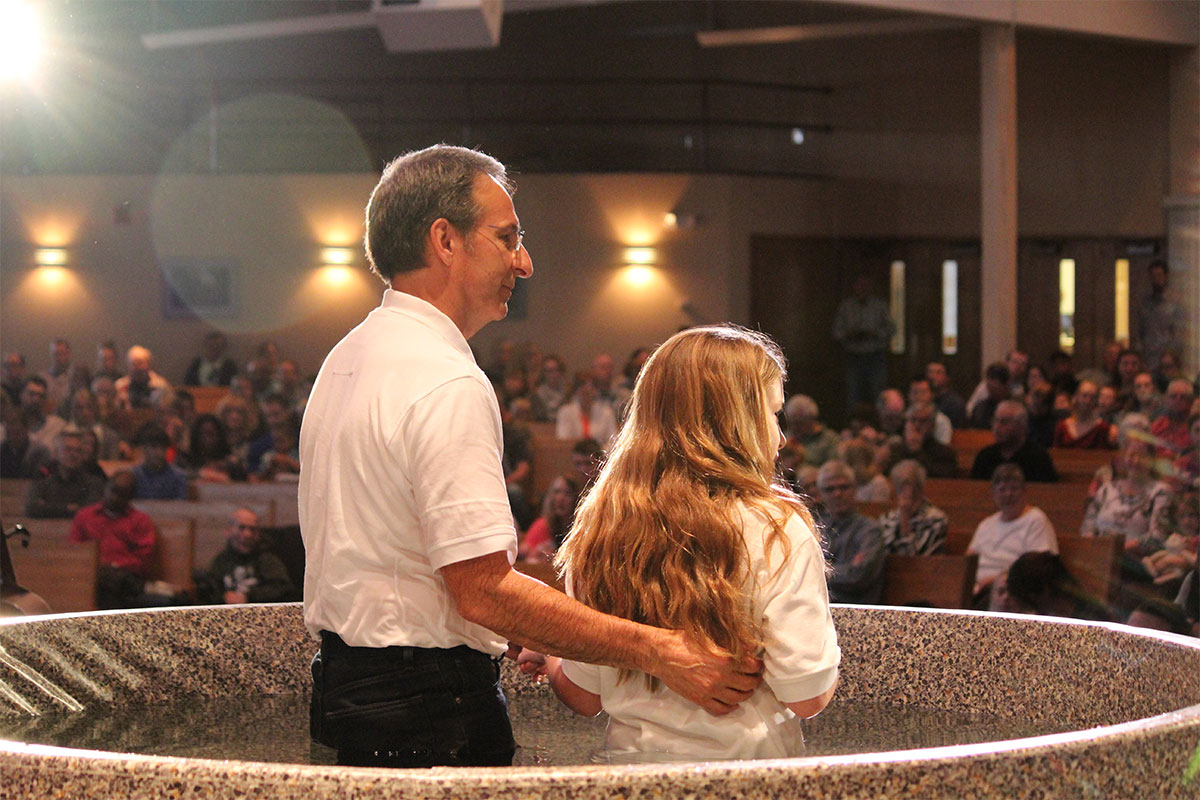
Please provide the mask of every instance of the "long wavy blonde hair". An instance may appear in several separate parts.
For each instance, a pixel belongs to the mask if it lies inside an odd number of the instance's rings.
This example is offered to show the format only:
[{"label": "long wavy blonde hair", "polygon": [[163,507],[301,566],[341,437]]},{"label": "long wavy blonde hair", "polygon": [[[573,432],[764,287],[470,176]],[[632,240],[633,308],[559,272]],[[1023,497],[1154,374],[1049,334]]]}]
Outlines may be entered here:
[{"label": "long wavy blonde hair", "polygon": [[700,645],[721,647],[738,656],[758,654],[764,645],[761,624],[751,615],[749,561],[738,509],[739,502],[762,509],[769,521],[767,552],[780,551],[779,566],[791,555],[783,524],[795,512],[815,531],[810,514],[801,499],[774,479],[774,464],[780,433],[765,404],[772,387],[781,387],[786,371],[784,355],[768,336],[732,325],[688,329],[671,337],[648,358],[636,382],[626,420],[592,490],[581,503],[567,538],[556,558],[556,567],[568,577],[576,599],[598,610],[649,625],[680,630]]}]

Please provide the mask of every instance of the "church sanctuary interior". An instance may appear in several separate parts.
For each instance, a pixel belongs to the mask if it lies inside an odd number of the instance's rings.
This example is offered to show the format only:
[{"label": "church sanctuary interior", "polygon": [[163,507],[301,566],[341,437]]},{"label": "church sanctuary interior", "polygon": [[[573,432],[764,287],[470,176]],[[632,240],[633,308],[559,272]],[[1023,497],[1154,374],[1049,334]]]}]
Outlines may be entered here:
[{"label": "church sanctuary interior", "polygon": [[[466,798],[1101,797],[1196,798],[1200,790],[1200,0],[0,0],[0,467],[0,797],[345,797]],[[389,161],[439,143],[475,148],[503,161],[517,188],[513,198],[533,276],[517,282],[504,317],[469,339],[500,405],[506,485],[519,546],[515,569],[565,591],[553,560],[626,417],[639,368],[655,347],[689,327],[730,323],[770,335],[787,359],[777,474],[756,454],[757,471],[810,504],[830,571],[872,564],[866,592],[831,595],[841,657],[839,685],[826,711],[803,723],[805,750],[791,759],[624,765],[606,761],[604,718],[580,722],[510,663],[502,671],[520,748],[513,767],[414,772],[343,768],[307,734],[314,644],[304,626],[299,433],[314,380],[328,353],[379,304],[384,287],[364,255],[364,205]],[[132,473],[132,501],[156,529],[133,591],[114,602],[104,539],[80,535],[82,515],[108,513]],[[280,565],[271,596],[234,590],[215,567],[245,531]],[[1035,512],[1040,540],[1016,549],[1001,527]],[[849,519],[875,544],[847,554],[831,544]],[[47,482],[71,480],[87,502],[51,498]]]}]

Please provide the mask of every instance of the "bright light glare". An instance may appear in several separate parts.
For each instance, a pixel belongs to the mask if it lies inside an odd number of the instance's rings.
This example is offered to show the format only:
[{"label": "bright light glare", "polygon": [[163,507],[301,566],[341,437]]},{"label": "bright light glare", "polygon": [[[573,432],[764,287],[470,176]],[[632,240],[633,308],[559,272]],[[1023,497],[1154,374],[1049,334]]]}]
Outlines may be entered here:
[{"label": "bright light glare", "polygon": [[646,266],[629,266],[624,269],[622,276],[625,282],[630,288],[637,289],[642,289],[647,287],[655,281],[657,274],[654,268]]},{"label": "bright light glare", "polygon": [[322,280],[327,287],[334,288],[348,285],[354,277],[354,271],[348,267],[340,266],[325,266],[320,271],[320,275]]},{"label": "bright light glare", "polygon": [[656,259],[656,252],[654,247],[627,247],[625,250],[625,264],[649,265],[655,263]]},{"label": "bright light glare", "polygon": [[34,257],[36,264],[43,266],[61,266],[67,264],[67,254],[65,249],[59,248],[39,248],[35,250]]},{"label": "bright light glare", "polygon": [[62,267],[56,266],[43,266],[35,269],[35,274],[42,288],[49,290],[55,289],[64,286],[70,276],[68,271]]},{"label": "bright light glare", "polygon": [[35,73],[42,50],[42,34],[39,22],[32,6],[21,0],[0,0],[0,83],[28,79]]},{"label": "bright light glare", "polygon": [[321,260],[323,264],[332,266],[336,265],[341,266],[352,264],[354,260],[354,252],[351,248],[345,247],[331,247],[324,247],[321,252]]}]

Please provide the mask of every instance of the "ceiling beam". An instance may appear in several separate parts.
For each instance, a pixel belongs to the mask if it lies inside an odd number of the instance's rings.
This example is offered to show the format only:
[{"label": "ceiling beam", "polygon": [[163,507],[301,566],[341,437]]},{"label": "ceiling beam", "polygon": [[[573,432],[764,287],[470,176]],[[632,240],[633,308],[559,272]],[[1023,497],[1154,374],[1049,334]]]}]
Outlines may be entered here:
[{"label": "ceiling beam", "polygon": [[1200,0],[813,0],[817,2],[881,10],[902,11],[938,17],[947,17],[989,23],[1005,23],[1026,27],[1172,45],[1193,46],[1200,44]]},{"label": "ceiling beam", "polygon": [[705,47],[775,44],[838,38],[908,34],[967,27],[971,22],[949,19],[933,19],[894,18],[890,19],[856,22],[812,24],[761,28],[706,31],[699,31],[696,35],[699,45]]}]

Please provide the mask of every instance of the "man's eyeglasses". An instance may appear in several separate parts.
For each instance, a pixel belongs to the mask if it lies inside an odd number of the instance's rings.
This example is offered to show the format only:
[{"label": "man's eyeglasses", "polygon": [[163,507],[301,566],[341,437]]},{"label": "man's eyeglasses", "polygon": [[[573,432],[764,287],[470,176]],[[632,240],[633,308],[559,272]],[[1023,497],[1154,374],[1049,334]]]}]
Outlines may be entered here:
[{"label": "man's eyeglasses", "polygon": [[510,226],[492,225],[488,224],[484,226],[503,232],[496,236],[499,240],[510,253],[515,254],[523,247],[523,241],[526,231],[522,228],[513,228]]}]

